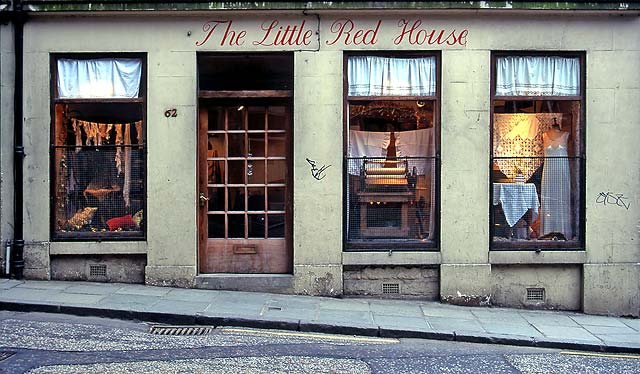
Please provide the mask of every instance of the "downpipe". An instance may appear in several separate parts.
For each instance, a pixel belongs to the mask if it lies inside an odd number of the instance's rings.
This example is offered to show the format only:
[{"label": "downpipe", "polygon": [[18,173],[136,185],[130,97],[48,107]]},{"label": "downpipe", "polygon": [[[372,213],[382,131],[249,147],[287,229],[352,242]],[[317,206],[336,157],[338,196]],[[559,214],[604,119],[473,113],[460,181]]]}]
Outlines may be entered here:
[{"label": "downpipe", "polygon": [[22,7],[22,0],[15,0],[13,12],[14,34],[14,47],[15,65],[14,88],[14,206],[14,237],[11,242],[12,246],[9,251],[9,270],[8,275],[12,278],[19,279],[23,279],[24,261],[23,256],[25,244],[23,234],[23,162],[25,155],[23,139],[23,62],[24,32],[25,14]]}]

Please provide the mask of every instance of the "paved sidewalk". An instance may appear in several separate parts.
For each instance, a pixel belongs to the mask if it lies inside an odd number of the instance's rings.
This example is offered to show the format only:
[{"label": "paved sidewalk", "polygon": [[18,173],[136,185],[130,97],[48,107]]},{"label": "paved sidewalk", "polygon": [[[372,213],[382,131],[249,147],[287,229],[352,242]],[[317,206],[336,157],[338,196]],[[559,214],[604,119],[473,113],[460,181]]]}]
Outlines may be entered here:
[{"label": "paved sidewalk", "polygon": [[401,338],[405,337],[569,349],[610,352],[640,353],[640,319],[594,316],[571,312],[539,311],[499,308],[481,308],[446,305],[437,302],[351,298],[345,299],[260,293],[171,288],[126,284],[52,281],[21,281],[0,279],[0,310],[53,312],[78,315],[140,320],[168,324],[191,325],[238,326]]}]

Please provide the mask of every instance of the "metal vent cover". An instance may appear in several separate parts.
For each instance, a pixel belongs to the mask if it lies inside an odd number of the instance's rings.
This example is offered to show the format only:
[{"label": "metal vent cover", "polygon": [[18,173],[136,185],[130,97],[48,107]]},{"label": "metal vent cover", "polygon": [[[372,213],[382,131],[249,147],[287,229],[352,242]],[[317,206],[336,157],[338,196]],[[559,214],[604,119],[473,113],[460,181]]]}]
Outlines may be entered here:
[{"label": "metal vent cover", "polygon": [[106,277],[107,275],[107,266],[104,264],[90,264],[89,267],[89,276],[92,277]]},{"label": "metal vent cover", "polygon": [[212,332],[214,328],[206,326],[176,326],[156,325],[152,325],[149,330],[149,333],[157,335],[190,336],[206,335]]},{"label": "metal vent cover", "polygon": [[526,300],[530,302],[544,302],[545,300],[545,289],[543,288],[527,288],[526,291]]},{"label": "metal vent cover", "polygon": [[382,293],[385,294],[399,294],[400,292],[400,287],[399,283],[383,283],[382,286]]}]

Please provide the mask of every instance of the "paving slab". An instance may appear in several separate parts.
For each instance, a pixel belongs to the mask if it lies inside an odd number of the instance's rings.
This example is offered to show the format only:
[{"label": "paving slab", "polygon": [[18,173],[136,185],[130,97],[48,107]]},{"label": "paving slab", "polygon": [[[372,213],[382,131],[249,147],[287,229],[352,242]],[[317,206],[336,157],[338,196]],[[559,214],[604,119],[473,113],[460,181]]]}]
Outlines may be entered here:
[{"label": "paving slab", "polygon": [[548,338],[553,339],[562,339],[584,341],[592,342],[601,343],[600,339],[599,339],[588,331],[581,327],[565,327],[567,326],[560,327],[553,325],[536,325],[536,327],[542,334]]},{"label": "paving slab", "polygon": [[301,310],[305,309],[314,311],[319,308],[319,302],[315,300],[310,300],[306,298],[302,299],[297,298],[275,297],[268,300],[265,304],[267,307],[275,309],[280,308],[281,310],[288,309],[296,309]]},{"label": "paving slab", "polygon": [[95,305],[107,296],[107,295],[78,294],[77,294],[60,293],[56,295],[53,301],[59,305],[72,306],[82,306],[86,307]]},{"label": "paving slab", "polygon": [[426,319],[429,324],[434,330],[439,331],[444,331],[448,332],[461,331],[486,332],[482,325],[476,320],[464,319],[448,318],[438,317],[431,317],[427,316]]},{"label": "paving slab", "polygon": [[149,312],[156,312],[165,313],[180,314],[195,315],[204,312],[211,303],[205,302],[193,302],[187,301],[167,300],[161,299],[156,302],[148,306],[145,310]]},{"label": "paving slab", "polygon": [[622,319],[621,318],[621,322],[637,331],[639,331],[640,333],[640,318],[636,319],[626,318]]},{"label": "paving slab", "polygon": [[630,327],[624,326],[626,327],[597,326],[599,325],[583,325],[585,326],[580,326],[591,333],[595,335],[602,334],[635,334],[640,336],[640,333]]},{"label": "paving slab", "polygon": [[530,323],[535,326],[542,325],[548,325],[568,327],[578,327],[580,326],[575,320],[568,316],[556,313],[552,314],[544,313],[540,314],[528,313],[519,313],[522,317]]},{"label": "paving slab", "polygon": [[640,334],[635,333],[631,334],[598,334],[597,337],[604,341],[608,346],[616,342],[632,343],[640,347]]},{"label": "paving slab", "polygon": [[420,331],[425,331],[434,332],[433,328],[427,322],[424,317],[405,317],[399,318],[395,315],[386,315],[375,313],[373,315],[374,323],[382,329],[393,330]]},{"label": "paving slab", "polygon": [[0,294],[0,300],[5,301],[30,301],[28,302],[37,301],[44,302],[48,301],[50,302],[54,301],[61,293],[60,291],[48,290],[41,289],[19,288],[14,288],[3,290]]},{"label": "paving slab", "polygon": [[379,313],[385,315],[393,315],[404,318],[418,317],[424,319],[424,315],[422,310],[419,305],[407,303],[371,303],[370,306],[370,310],[374,313]]},{"label": "paving slab", "polygon": [[105,297],[95,304],[96,307],[100,307],[120,310],[133,311],[146,311],[148,307],[158,302],[158,298],[153,296],[133,295],[128,295],[110,294]]},{"label": "paving slab", "polygon": [[73,285],[73,283],[65,282],[59,282],[37,281],[33,281],[26,283],[22,283],[15,286],[17,288],[43,289],[46,290],[64,290],[68,288]]},{"label": "paving slab", "polygon": [[322,298],[319,302],[319,307],[325,309],[343,310],[356,311],[370,311],[370,306],[369,301],[365,300],[357,299],[334,299]]},{"label": "paving slab", "polygon": [[78,284],[72,285],[66,288],[63,292],[69,293],[92,294],[111,294],[115,292],[124,286],[123,284],[91,283],[80,283]]},{"label": "paving slab", "polygon": [[570,317],[579,324],[582,325],[594,325],[616,327],[624,327],[626,326],[620,319],[612,317],[597,316],[587,315],[574,315]]},{"label": "paving slab", "polygon": [[142,296],[164,296],[169,293],[171,289],[163,287],[156,287],[140,285],[125,285],[115,291],[115,294],[144,295]]},{"label": "paving slab", "polygon": [[316,309],[294,308],[285,308],[279,309],[273,306],[265,306],[260,313],[261,318],[277,319],[296,320],[302,320],[311,321],[315,319],[316,315]]},{"label": "paving slab", "polygon": [[193,289],[169,289],[169,292],[162,297],[163,299],[170,300],[182,301],[193,302],[210,302],[214,299],[217,294],[216,291],[203,290]]},{"label": "paving slab", "polygon": [[517,323],[497,323],[494,321],[487,321],[489,322],[480,321],[481,326],[489,333],[495,334],[508,335],[512,335],[534,337],[542,337],[543,335],[536,329],[532,326],[527,324]]},{"label": "paving slab", "polygon": [[3,280],[0,284],[0,289],[3,290],[10,289],[22,284],[23,284],[23,282],[15,280],[9,279],[3,279]]},{"label": "paving slab", "polygon": [[342,325],[352,322],[357,324],[360,326],[375,326],[371,312],[367,311],[356,311],[340,310],[319,308],[317,315],[313,322],[328,323],[334,323]]},{"label": "paving slab", "polygon": [[483,309],[477,308],[472,308],[471,312],[479,321],[490,322],[504,322],[513,324],[518,323],[528,325],[528,321],[522,316],[518,313],[510,312],[502,310]]},{"label": "paving slab", "polygon": [[476,316],[469,310],[465,309],[432,307],[421,305],[422,310],[424,315],[428,317],[443,317],[457,319],[475,320]]}]

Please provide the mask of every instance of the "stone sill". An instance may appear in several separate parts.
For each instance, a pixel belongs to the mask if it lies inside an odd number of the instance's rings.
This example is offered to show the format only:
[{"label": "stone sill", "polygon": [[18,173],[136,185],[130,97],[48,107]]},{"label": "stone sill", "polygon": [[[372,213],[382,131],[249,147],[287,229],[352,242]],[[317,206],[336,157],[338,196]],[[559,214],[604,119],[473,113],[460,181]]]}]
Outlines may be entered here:
[{"label": "stone sill", "polygon": [[118,255],[141,254],[147,254],[147,243],[143,241],[137,241],[133,242],[50,242],[50,255]]},{"label": "stone sill", "polygon": [[491,251],[489,254],[489,263],[496,265],[515,265],[520,264],[524,265],[535,264],[585,264],[587,258],[586,251],[542,251],[538,252],[532,251]]},{"label": "stone sill", "polygon": [[343,265],[441,265],[441,253],[433,251],[428,252],[426,251],[397,251],[393,252],[385,251],[381,251],[377,252],[343,252]]}]

